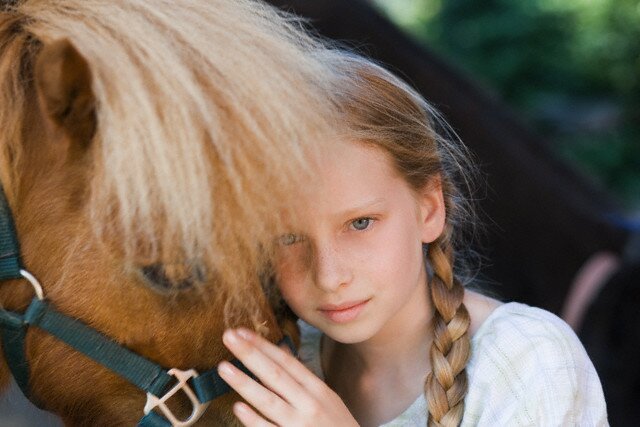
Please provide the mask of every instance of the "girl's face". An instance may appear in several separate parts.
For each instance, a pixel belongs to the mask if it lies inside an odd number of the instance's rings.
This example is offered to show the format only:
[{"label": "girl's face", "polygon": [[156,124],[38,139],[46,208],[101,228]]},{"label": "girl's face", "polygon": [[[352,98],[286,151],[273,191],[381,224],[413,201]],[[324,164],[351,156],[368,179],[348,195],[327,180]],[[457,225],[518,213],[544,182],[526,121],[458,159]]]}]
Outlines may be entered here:
[{"label": "girl's face", "polygon": [[300,214],[301,229],[281,237],[276,265],[277,282],[285,300],[297,315],[341,343],[355,343],[396,331],[414,321],[428,319],[429,310],[425,268],[421,244],[434,241],[443,231],[445,216],[444,204],[439,181],[435,180],[418,193],[412,190],[396,171],[388,154],[380,149],[355,142],[337,142],[331,154],[323,157],[318,178],[318,188],[301,198]]}]

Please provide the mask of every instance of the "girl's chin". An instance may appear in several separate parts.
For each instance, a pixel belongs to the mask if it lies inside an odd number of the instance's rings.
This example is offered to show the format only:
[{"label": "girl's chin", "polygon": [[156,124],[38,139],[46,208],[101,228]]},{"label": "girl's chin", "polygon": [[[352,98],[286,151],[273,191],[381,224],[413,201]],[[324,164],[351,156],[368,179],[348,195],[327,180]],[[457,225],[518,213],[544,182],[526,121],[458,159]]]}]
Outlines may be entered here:
[{"label": "girl's chin", "polygon": [[335,325],[328,326],[322,325],[321,329],[324,333],[326,335],[334,341],[344,344],[357,344],[366,341],[372,337],[373,333],[367,330],[360,325],[355,325],[335,327]]}]

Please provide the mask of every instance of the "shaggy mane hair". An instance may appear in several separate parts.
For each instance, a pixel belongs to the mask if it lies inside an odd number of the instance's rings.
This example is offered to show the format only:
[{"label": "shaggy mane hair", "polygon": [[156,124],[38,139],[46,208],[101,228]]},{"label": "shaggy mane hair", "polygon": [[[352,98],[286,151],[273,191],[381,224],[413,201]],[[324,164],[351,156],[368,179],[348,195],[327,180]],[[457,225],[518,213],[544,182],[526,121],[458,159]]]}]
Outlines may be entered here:
[{"label": "shaggy mane hair", "polygon": [[282,231],[282,212],[289,206],[301,181],[308,178],[308,155],[319,141],[325,140],[332,125],[333,106],[326,96],[325,82],[331,71],[318,58],[330,52],[317,41],[299,30],[300,22],[275,9],[250,0],[142,0],[120,1],[72,0],[26,0],[0,5],[0,141],[0,177],[10,200],[18,198],[16,184],[25,165],[20,162],[25,107],[34,95],[32,67],[36,56],[43,44],[67,38],[90,64],[97,107],[98,130],[92,143],[90,179],[86,213],[100,241],[118,240],[125,260],[147,259],[165,263],[192,262],[204,267],[239,304],[251,307],[248,284],[257,282],[265,251],[276,234]]}]

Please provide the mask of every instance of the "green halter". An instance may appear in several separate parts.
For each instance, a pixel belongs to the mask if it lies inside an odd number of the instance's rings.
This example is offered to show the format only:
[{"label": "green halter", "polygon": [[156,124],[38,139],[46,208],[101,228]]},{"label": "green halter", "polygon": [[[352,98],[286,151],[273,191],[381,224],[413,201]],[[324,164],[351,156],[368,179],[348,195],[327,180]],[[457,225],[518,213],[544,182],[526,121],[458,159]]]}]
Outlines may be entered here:
[{"label": "green halter", "polygon": [[[22,265],[18,241],[10,209],[3,190],[0,185],[0,281],[15,279],[27,279],[35,289],[36,295],[23,315],[0,308],[0,336],[5,357],[16,382],[27,398],[31,399],[29,388],[29,366],[24,352],[26,334],[29,327],[34,326],[45,331],[124,378],[147,393],[147,403],[144,409],[144,416],[137,425],[144,427],[188,426],[195,422],[204,412],[211,401],[227,393],[231,390],[218,374],[215,368],[199,374],[194,370],[165,369],[159,365],[135,353],[78,320],[58,312],[45,300],[39,283]],[[164,403],[181,389],[192,403],[192,412],[187,420],[178,420]],[[249,375],[255,378],[238,359],[230,362]],[[295,353],[290,337],[286,336],[279,344],[284,343]],[[157,406],[164,416],[153,411]]]}]

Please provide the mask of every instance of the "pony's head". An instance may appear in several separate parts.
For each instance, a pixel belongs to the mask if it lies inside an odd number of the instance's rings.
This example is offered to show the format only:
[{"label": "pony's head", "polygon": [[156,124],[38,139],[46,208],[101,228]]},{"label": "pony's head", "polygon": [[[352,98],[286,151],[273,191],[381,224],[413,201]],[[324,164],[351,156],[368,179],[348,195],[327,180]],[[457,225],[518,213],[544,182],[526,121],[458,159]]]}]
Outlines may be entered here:
[{"label": "pony's head", "polygon": [[[13,214],[24,266],[42,282],[45,298],[64,314],[76,318],[132,350],[164,367],[210,369],[229,355],[219,341],[224,327],[242,325],[256,328],[275,341],[281,332],[261,285],[273,239],[282,230],[283,216],[306,174],[307,158],[317,141],[326,140],[333,108],[326,98],[321,77],[330,73],[317,58],[323,48],[298,29],[296,21],[257,2],[238,0],[96,2],[84,0],[31,0],[14,2],[0,11],[0,178]],[[123,379],[35,327],[30,329],[26,339],[26,354],[30,369],[30,387],[33,399],[71,424],[131,424],[140,418],[145,395]],[[15,280],[0,283],[0,307],[18,312],[24,311],[34,293],[25,281]],[[211,405],[206,416],[221,423],[230,422],[227,397]],[[0,359],[0,385],[9,381],[9,371]]]}]

